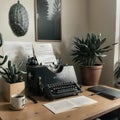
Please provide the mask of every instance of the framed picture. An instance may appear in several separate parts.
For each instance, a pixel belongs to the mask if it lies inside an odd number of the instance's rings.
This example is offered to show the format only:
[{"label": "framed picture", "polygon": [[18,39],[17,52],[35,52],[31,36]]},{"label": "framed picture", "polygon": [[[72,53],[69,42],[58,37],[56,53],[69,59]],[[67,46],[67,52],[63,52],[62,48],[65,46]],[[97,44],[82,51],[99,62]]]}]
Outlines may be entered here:
[{"label": "framed picture", "polygon": [[36,41],[60,41],[61,39],[61,0],[35,0],[35,27]]}]

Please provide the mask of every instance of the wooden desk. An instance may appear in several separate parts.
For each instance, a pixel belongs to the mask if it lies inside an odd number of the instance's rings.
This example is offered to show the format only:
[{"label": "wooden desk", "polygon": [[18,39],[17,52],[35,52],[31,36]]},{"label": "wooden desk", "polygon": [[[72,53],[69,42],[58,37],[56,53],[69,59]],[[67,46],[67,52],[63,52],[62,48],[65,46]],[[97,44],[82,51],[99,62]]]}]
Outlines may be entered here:
[{"label": "wooden desk", "polygon": [[13,111],[9,109],[9,103],[2,100],[0,100],[0,114],[1,120],[91,120],[105,114],[117,109],[120,108],[120,99],[112,100],[107,99],[98,95],[91,96],[91,92],[87,91],[87,87],[83,87],[83,93],[78,94],[80,95],[84,95],[93,99],[99,102],[96,104],[91,105],[78,108],[77,108],[74,110],[58,114],[54,114],[45,107],[44,108],[43,103],[45,103],[49,101],[45,101],[43,98],[39,98],[39,102],[36,104],[35,104],[30,100],[29,99],[24,109],[20,111]]}]

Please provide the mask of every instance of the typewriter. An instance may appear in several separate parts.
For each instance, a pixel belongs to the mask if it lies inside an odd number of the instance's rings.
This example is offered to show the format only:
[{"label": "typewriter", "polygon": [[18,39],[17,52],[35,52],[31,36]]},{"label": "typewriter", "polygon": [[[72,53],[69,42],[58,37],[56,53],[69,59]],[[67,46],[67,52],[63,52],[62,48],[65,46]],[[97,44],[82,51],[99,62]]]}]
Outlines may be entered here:
[{"label": "typewriter", "polygon": [[43,96],[48,99],[51,100],[53,100],[59,98],[75,95],[78,95],[78,93],[82,92],[81,87],[77,83],[76,73],[75,75],[74,67],[71,65],[60,65],[56,67],[55,68],[41,65],[29,65],[28,63],[27,68],[27,87],[29,91],[37,95]]},{"label": "typewriter", "polygon": [[47,85],[44,90],[44,93],[45,97],[51,100],[64,97],[74,95],[78,95],[79,92],[81,92],[81,88],[73,81],[69,81],[71,82],[60,82],[48,84]]}]

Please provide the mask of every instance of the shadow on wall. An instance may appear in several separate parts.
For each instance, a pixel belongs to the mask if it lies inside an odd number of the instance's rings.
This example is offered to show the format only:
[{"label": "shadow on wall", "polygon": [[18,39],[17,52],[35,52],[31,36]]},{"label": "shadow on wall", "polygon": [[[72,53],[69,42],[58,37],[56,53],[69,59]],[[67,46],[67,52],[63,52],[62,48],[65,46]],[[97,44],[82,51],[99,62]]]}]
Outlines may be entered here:
[{"label": "shadow on wall", "polygon": [[21,65],[21,70],[26,71],[26,67],[27,59],[28,55],[27,57],[24,53],[25,52],[21,50],[23,49],[19,48],[17,51],[16,55],[13,61],[12,62],[16,64],[21,63],[19,62],[23,62],[22,67]]}]

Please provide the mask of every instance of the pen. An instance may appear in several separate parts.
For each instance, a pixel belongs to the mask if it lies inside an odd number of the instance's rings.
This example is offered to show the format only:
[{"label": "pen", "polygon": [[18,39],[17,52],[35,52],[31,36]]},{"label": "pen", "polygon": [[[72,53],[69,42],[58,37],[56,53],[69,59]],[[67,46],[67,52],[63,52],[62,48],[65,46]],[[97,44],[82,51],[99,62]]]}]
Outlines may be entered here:
[{"label": "pen", "polygon": [[27,97],[33,101],[34,103],[38,103],[36,99],[29,95]]}]

